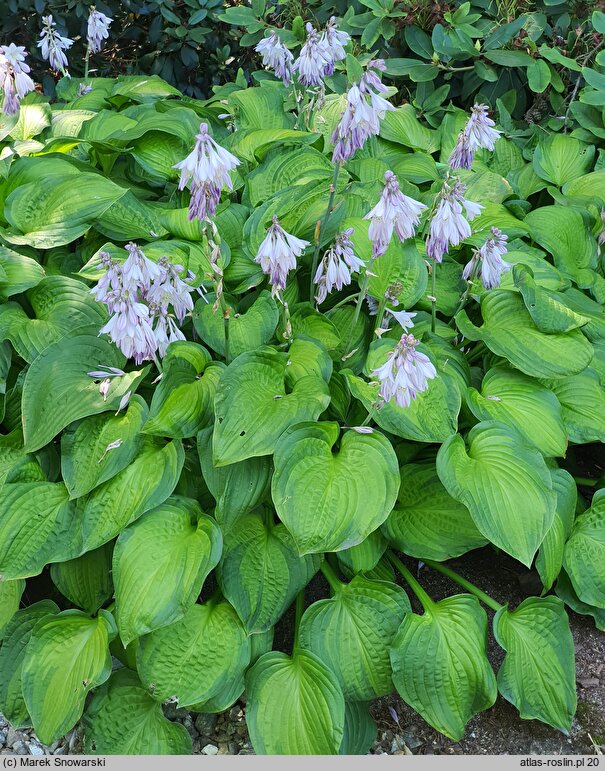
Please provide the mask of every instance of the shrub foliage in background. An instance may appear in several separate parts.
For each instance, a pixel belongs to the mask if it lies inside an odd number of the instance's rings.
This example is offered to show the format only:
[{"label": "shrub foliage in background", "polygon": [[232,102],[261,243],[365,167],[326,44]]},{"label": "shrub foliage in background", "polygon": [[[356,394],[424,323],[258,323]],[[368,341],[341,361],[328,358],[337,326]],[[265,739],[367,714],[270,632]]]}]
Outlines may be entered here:
[{"label": "shrub foliage in background", "polygon": [[[492,706],[499,692],[526,718],[569,732],[576,706],[574,652],[565,605],[605,626],[605,495],[585,464],[605,437],[605,279],[602,255],[605,178],[600,149],[605,71],[597,55],[580,72],[561,60],[547,70],[575,83],[570,122],[583,110],[595,123],[548,132],[519,121],[508,87],[494,99],[494,116],[503,135],[467,169],[451,169],[469,113],[449,103],[448,84],[421,80],[414,103],[381,110],[378,130],[338,167],[332,161],[334,130],[371,57],[348,54],[321,88],[303,97],[265,71],[225,84],[205,101],[192,99],[156,75],[60,79],[55,102],[29,92],[18,114],[0,121],[0,413],[0,710],[14,726],[33,725],[40,740],[50,744],[82,719],[87,752],[160,754],[192,751],[187,730],[165,718],[161,705],[172,701],[195,712],[221,712],[246,692],[246,721],[257,753],[364,754],[376,735],[368,703],[394,690],[433,727],[458,740],[471,716]],[[500,604],[445,565],[447,560],[489,545],[537,571],[544,589],[515,608]],[[153,313],[159,328],[165,294],[157,294],[159,273],[173,304],[169,339],[148,355],[126,355],[125,333],[107,321],[115,309],[106,267],[117,275],[128,258],[138,265],[136,325]],[[186,190],[176,167],[208,135],[230,154],[219,206],[215,189]],[[368,222],[394,175],[421,217],[418,226],[380,242],[381,219]],[[461,195],[470,224],[437,263],[434,224],[446,198],[459,221]],[[445,574],[465,590],[436,602],[400,558],[403,554]],[[329,278],[328,294],[317,304],[316,269],[335,242],[364,265]],[[422,362],[424,376],[397,373],[416,398],[387,393],[386,361],[411,361]],[[505,650],[504,661],[496,674],[486,657],[488,633]],[[464,5],[456,11],[463,41],[480,21]],[[329,592],[309,603],[303,591],[321,570]],[[275,249],[285,238],[295,259],[285,272]],[[432,87],[444,96],[429,111],[417,100]],[[278,625],[294,603],[292,641]],[[297,52],[297,21],[283,38]],[[605,15],[594,13],[594,28],[605,27]],[[388,42],[389,26],[373,24]]]}]

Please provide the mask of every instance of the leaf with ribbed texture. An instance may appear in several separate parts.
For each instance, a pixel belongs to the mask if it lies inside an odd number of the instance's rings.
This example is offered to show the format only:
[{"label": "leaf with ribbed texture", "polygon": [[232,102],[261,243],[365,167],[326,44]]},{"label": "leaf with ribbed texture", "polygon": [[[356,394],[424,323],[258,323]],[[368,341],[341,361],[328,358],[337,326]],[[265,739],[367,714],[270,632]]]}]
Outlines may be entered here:
[{"label": "leaf with ribbed texture", "polygon": [[102,610],[96,618],[91,618],[81,611],[69,610],[42,621],[34,629],[26,650],[23,663],[22,682],[23,696],[37,735],[44,744],[51,744],[72,728],[82,714],[86,697],[89,691],[107,680],[111,673],[112,666],[108,643],[117,634],[112,615]]},{"label": "leaf with ribbed texture", "polygon": [[313,603],[305,612],[300,623],[299,644],[301,648],[312,651],[329,667],[339,680],[345,699],[352,701],[366,701],[389,694],[392,690],[391,667],[388,651],[406,613],[412,612],[406,592],[395,584],[382,581],[374,581],[358,575],[347,585],[332,581],[335,593],[332,598]]},{"label": "leaf with ribbed texture", "polygon": [[563,469],[551,469],[553,488],[557,496],[557,501],[553,523],[547,532],[539,550],[535,566],[541,578],[545,591],[549,591],[560,572],[562,567],[565,544],[572,530],[575,515],[577,499],[577,488],[573,477]]},{"label": "leaf with ribbed texture", "polygon": [[390,442],[379,432],[361,435],[353,431],[345,431],[337,453],[332,449],[340,435],[340,426],[336,423],[303,423],[290,428],[277,442],[274,455],[275,469],[272,481],[272,496],[278,515],[290,532],[300,554],[304,554],[345,549],[360,543],[385,520],[392,508],[399,488],[398,465],[397,458]]},{"label": "leaf with ribbed texture", "polygon": [[[69,426],[64,432],[61,438],[61,472],[72,499],[82,497],[99,485],[112,478],[127,467],[135,457],[140,446],[139,433],[148,414],[148,407],[142,398],[135,395],[130,399],[127,410],[116,415],[109,413],[91,416]],[[122,443],[117,447],[107,449],[118,440]]]},{"label": "leaf with ribbed texture", "polygon": [[62,276],[48,276],[37,282],[36,286],[26,294],[34,315],[30,318],[19,304],[11,301],[0,307],[0,336],[11,341],[19,355],[30,364],[48,346],[66,335],[70,335],[78,327],[88,325],[95,326],[97,333],[107,320],[107,314],[104,306],[93,299],[88,292],[87,286],[79,281]]},{"label": "leaf with ribbed texture", "polygon": [[52,564],[50,570],[52,581],[62,594],[74,604],[91,614],[95,614],[105,602],[113,596],[113,585],[111,573],[111,564],[113,544],[108,543],[95,550],[87,552],[79,557],[72,560]]},{"label": "leaf with ribbed texture", "polygon": [[162,503],[171,495],[179,480],[184,461],[184,451],[180,441],[165,442],[155,439],[147,439],[134,461],[121,472],[95,489],[87,499],[80,516],[84,551],[94,549],[118,535],[125,527],[146,512]]},{"label": "leaf with ribbed texture", "polygon": [[218,573],[218,581],[225,596],[235,608],[248,634],[253,634],[266,631],[272,627],[292,603],[298,592],[304,588],[319,568],[320,557],[315,555],[299,557],[291,536],[283,525],[266,524],[260,516],[251,515],[239,519],[236,526],[225,533],[224,551]]},{"label": "leaf with ribbed texture", "polygon": [[330,355],[321,343],[301,337],[297,337],[290,343],[288,354],[288,363],[285,376],[285,385],[287,390],[292,390],[297,382],[310,376],[318,378],[328,383],[331,377],[333,369],[333,362]]},{"label": "leaf with ribbed texture", "polygon": [[586,145],[575,138],[566,134],[554,134],[545,139],[540,141],[534,151],[533,158],[533,168],[537,175],[543,179],[560,187],[564,184],[580,177],[587,172],[592,164],[595,150],[594,146]]},{"label": "leaf with ribbed texture", "polygon": [[497,696],[496,680],[486,655],[487,629],[487,617],[476,598],[469,595],[457,595],[430,605],[423,615],[409,614],[405,616],[391,648],[391,658],[394,684],[401,697],[433,727],[456,742],[462,738],[466,724],[475,714],[492,706]]},{"label": "leaf with ribbed texture", "polygon": [[230,465],[217,468],[213,466],[212,449],[212,440],[213,426],[200,431],[197,437],[197,446],[203,477],[210,492],[216,501],[215,517],[223,529],[227,530],[239,517],[254,509],[264,496],[268,488],[272,470],[270,457],[254,457]]},{"label": "leaf with ribbed texture", "polygon": [[44,268],[36,260],[16,252],[0,244],[0,267],[3,273],[0,282],[0,297],[4,299],[36,286],[45,276]]},{"label": "leaf with ribbed texture", "polygon": [[39,574],[47,563],[75,557],[80,553],[78,528],[79,518],[74,504],[69,501],[68,491],[62,483],[34,482],[14,482],[0,487],[0,576],[4,579],[25,578]]},{"label": "leaf with ribbed texture", "polygon": [[563,602],[558,597],[529,597],[512,612],[503,606],[496,614],[493,623],[494,634],[498,643],[507,653],[498,675],[498,688],[503,697],[515,705],[524,719],[537,719],[566,733],[570,730],[576,707],[574,644]]},{"label": "leaf with ribbed texture", "polygon": [[470,409],[478,420],[495,420],[505,424],[521,433],[527,443],[537,448],[547,457],[563,456],[567,449],[567,434],[561,413],[561,406],[555,394],[535,380],[511,368],[496,367],[489,370],[484,377],[480,391],[474,388],[469,388],[466,393],[466,400]]},{"label": "leaf with ribbed texture", "polygon": [[281,652],[273,652],[263,655],[249,671],[246,677],[246,689],[247,697],[246,720],[252,744],[257,754],[280,755],[337,755],[344,733],[345,705],[343,694],[337,679],[330,669],[312,652],[295,649],[292,658]]},{"label": "leaf with ribbed texture", "polygon": [[345,702],[345,713],[344,732],[339,754],[344,755],[366,755],[376,740],[378,728],[369,711],[369,705],[359,702]]},{"label": "leaf with ribbed texture", "polygon": [[320,343],[329,351],[335,349],[338,345],[340,341],[340,335],[338,329],[329,319],[314,308],[308,303],[298,303],[291,310],[291,323],[294,336],[299,336],[311,339]]},{"label": "leaf with ribbed texture", "polygon": [[291,185],[301,185],[313,181],[324,181],[329,184],[334,172],[333,166],[325,155],[312,147],[303,147],[284,153],[281,147],[267,154],[264,162],[248,175],[246,180],[252,206],[257,206]]},{"label": "leaf with ribbed texture", "polygon": [[580,330],[574,329],[564,333],[548,334],[540,331],[533,321],[520,295],[506,290],[494,290],[484,294],[481,301],[481,310],[484,322],[481,327],[474,326],[463,310],[456,315],[456,323],[461,333],[470,340],[482,340],[492,352],[507,359],[515,367],[532,377],[549,378],[561,378],[581,372],[589,363],[593,355],[592,347]]},{"label": "leaf with ribbed texture", "polygon": [[115,547],[113,559],[113,576],[116,592],[116,620],[124,646],[137,637],[173,623],[181,618],[196,600],[209,573],[219,561],[222,548],[222,535],[216,523],[203,513],[197,502],[191,499],[174,496],[143,516],[121,533]]},{"label": "leaf with ribbed texture", "polygon": [[551,291],[540,286],[536,281],[530,268],[520,263],[513,268],[514,283],[520,291],[527,309],[535,324],[542,332],[551,333],[565,332],[585,326],[589,319],[577,313],[567,306],[564,294]]},{"label": "leaf with ribbed texture", "polygon": [[170,721],[165,718],[160,704],[153,700],[142,686],[135,673],[127,669],[122,669],[115,672],[108,681],[95,694],[83,718],[85,750],[87,754],[116,755],[181,755],[190,754],[192,750],[192,740],[185,726]]},{"label": "leaf with ribbed texture", "polygon": [[43,600],[18,611],[14,615],[4,631],[0,653],[0,711],[15,729],[31,725],[31,720],[22,694],[22,667],[25,654],[33,629],[42,619],[58,613],[59,609],[55,603],[49,600]]},{"label": "leaf with ribbed texture", "polygon": [[605,609],[605,490],[598,490],[593,497],[591,508],[576,519],[564,553],[564,567],[580,600],[586,604]]},{"label": "leaf with ribbed texture", "polygon": [[99,390],[99,385],[86,373],[99,364],[123,368],[126,360],[116,347],[107,340],[97,337],[98,332],[83,326],[75,336],[66,337],[46,347],[28,368],[23,385],[22,404],[22,417],[25,447],[28,452],[32,452],[46,445],[65,427],[76,420],[106,411],[117,410],[123,396],[130,391],[134,391],[147,370],[134,371],[113,379],[105,401]]},{"label": "leaf with ribbed texture", "polygon": [[305,420],[316,420],[329,403],[329,390],[324,380],[315,376],[309,376],[297,381],[289,394],[284,386],[287,370],[288,354],[279,352],[266,346],[255,351],[242,354],[229,365],[221,378],[215,401],[215,426],[213,438],[214,466],[223,466],[252,457],[272,454],[277,440],[288,427]]},{"label": "leaf with ribbed texture", "polygon": [[467,436],[468,451],[461,436],[454,435],[442,445],[437,456],[437,473],[448,493],[468,508],[479,531],[494,544],[529,567],[537,550],[554,519],[556,496],[552,488],[552,478],[541,453],[525,444],[520,434],[502,423],[487,421],[476,425]]},{"label": "leaf with ribbed texture", "polygon": [[366,572],[374,569],[387,549],[388,543],[380,529],[378,529],[369,534],[360,544],[338,552],[337,557],[345,575],[354,575],[360,572]]},{"label": "leaf with ribbed texture", "polygon": [[19,608],[21,597],[25,588],[25,581],[21,579],[13,580],[0,580],[0,641],[2,638],[5,628]]},{"label": "leaf with ribbed texture", "polygon": [[544,385],[553,391],[561,405],[562,420],[570,440],[575,443],[605,442],[605,394],[597,373],[592,368],[587,368],[580,373],[563,379],[545,381]]},{"label": "leaf with ribbed texture", "polygon": [[140,639],[137,655],[137,668],[142,681],[154,698],[160,701],[175,697],[180,706],[187,706],[211,699],[234,681],[241,677],[250,660],[251,651],[249,639],[241,622],[232,606],[226,601],[211,600],[202,605],[194,604],[179,621],[154,631]]},{"label": "leaf with ribbed texture", "polygon": [[419,559],[446,560],[487,544],[487,540],[476,527],[467,507],[449,494],[439,479],[434,463],[405,464],[400,470],[401,483],[397,501],[382,529],[388,540],[403,552]]},{"label": "leaf with ribbed texture", "polygon": [[576,613],[583,615],[590,615],[594,619],[595,627],[601,631],[605,631],[605,609],[590,605],[582,602],[577,595],[565,570],[560,571],[555,589],[557,596]]}]

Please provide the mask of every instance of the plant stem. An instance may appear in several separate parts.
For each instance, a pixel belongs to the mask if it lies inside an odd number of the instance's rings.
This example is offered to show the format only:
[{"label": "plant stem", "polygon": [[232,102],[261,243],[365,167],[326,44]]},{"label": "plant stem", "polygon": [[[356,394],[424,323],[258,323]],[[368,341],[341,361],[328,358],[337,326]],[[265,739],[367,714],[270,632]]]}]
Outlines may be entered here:
[{"label": "plant stem", "polygon": [[330,187],[330,194],[325,214],[318,233],[312,263],[310,279],[310,290],[309,301],[313,305],[314,295],[314,279],[317,268],[319,253],[321,246],[322,238],[333,206],[341,164],[338,162],[335,166],[333,178]]},{"label": "plant stem", "polygon": [[348,340],[345,350],[341,359],[344,361],[350,352],[353,344],[353,333],[360,315],[361,309],[367,290],[369,282],[369,276],[366,270],[358,295],[353,318],[349,328],[347,336]]},{"label": "plant stem", "polygon": [[393,552],[389,550],[387,556],[394,566],[401,574],[411,588],[415,595],[422,605],[426,612],[430,612],[435,603],[429,596],[409,570]]},{"label": "plant stem", "polygon": [[300,621],[303,614],[304,608],[304,592],[305,592],[304,588],[296,595],[295,606],[295,624],[293,646],[293,653],[295,652],[298,646],[299,631]]},{"label": "plant stem", "polygon": [[229,320],[231,309],[226,302],[223,295],[221,295],[220,305],[223,317],[224,325],[225,351],[225,361],[227,365],[231,362],[230,354],[230,349]]},{"label": "plant stem", "polygon": [[436,328],[436,276],[437,262],[433,261],[431,272],[431,331],[434,335]]},{"label": "plant stem", "polygon": [[88,79],[89,70],[90,50],[90,46],[87,45],[85,57],[85,66],[84,79]]},{"label": "plant stem", "polygon": [[320,566],[321,571],[328,582],[334,593],[338,593],[343,587],[343,583],[340,581],[332,567],[325,561],[323,561]]},{"label": "plant stem", "polygon": [[362,423],[360,427],[362,427],[366,426],[370,423],[374,416],[377,407],[377,403],[373,403],[370,408],[368,414]]},{"label": "plant stem", "polygon": [[426,559],[425,564],[442,573],[467,590],[482,602],[493,610],[497,611],[504,607],[476,586],[451,569],[437,562]]},{"label": "plant stem", "polygon": [[332,306],[329,310],[332,311],[339,307],[343,306],[352,301],[360,294],[357,292],[347,296]]},{"label": "plant stem", "polygon": [[575,481],[578,486],[589,487],[596,487],[599,481],[598,479],[594,479],[585,477],[578,477],[574,476]]}]

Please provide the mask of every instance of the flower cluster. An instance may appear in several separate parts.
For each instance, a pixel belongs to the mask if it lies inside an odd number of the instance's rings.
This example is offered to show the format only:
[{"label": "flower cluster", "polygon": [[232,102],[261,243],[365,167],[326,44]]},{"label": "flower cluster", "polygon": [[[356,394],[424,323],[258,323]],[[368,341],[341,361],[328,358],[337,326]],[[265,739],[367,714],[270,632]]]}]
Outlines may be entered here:
[{"label": "flower cluster", "polygon": [[272,287],[272,294],[276,297],[285,287],[288,272],[297,268],[297,258],[302,254],[309,243],[286,232],[280,224],[277,216],[273,216],[271,225],[268,229],[266,235],[259,248],[255,261],[260,265],[263,272],[269,276],[269,281]]},{"label": "flower cluster", "polygon": [[479,149],[487,149],[493,152],[495,143],[502,132],[494,128],[495,122],[488,115],[489,108],[485,105],[475,104],[471,111],[471,115],[463,131],[459,134],[457,142],[449,158],[449,164],[452,169],[460,168],[469,170],[472,166],[475,152]]},{"label": "flower cluster", "polygon": [[294,57],[287,47],[282,43],[276,32],[272,32],[270,36],[260,41],[254,49],[262,56],[262,62],[263,66],[273,70],[276,76],[282,80],[283,84],[287,87],[291,82]]},{"label": "flower cluster", "polygon": [[53,19],[52,14],[41,18],[44,26],[40,34],[40,39],[37,45],[41,50],[42,57],[49,62],[51,68],[56,71],[60,71],[65,75],[68,64],[68,61],[64,51],[69,49],[73,44],[74,41],[66,37],[61,36],[56,29],[56,24]]},{"label": "flower cluster", "polygon": [[344,47],[350,40],[348,33],[338,30],[335,17],[331,17],[321,35],[310,23],[306,24],[307,38],[293,67],[293,71],[298,72],[298,79],[301,84],[308,87],[319,86],[322,82],[324,77],[332,75],[334,71],[336,62],[343,60],[346,56]]},{"label": "flower cluster", "polygon": [[318,304],[322,303],[330,292],[335,288],[340,291],[343,286],[351,284],[351,274],[365,266],[364,262],[356,256],[353,250],[353,244],[350,238],[354,231],[352,227],[340,233],[336,240],[335,245],[327,251],[319,265],[313,280],[318,288],[316,299]]},{"label": "flower cluster", "polygon": [[479,204],[465,199],[466,186],[457,180],[452,186],[445,183],[439,195],[440,199],[430,224],[429,235],[426,242],[426,254],[437,262],[441,262],[444,254],[448,252],[450,246],[456,246],[471,235],[471,230],[469,222],[479,215],[483,207]]},{"label": "flower cluster", "polygon": [[400,190],[399,183],[395,174],[388,170],[384,177],[385,185],[379,203],[363,218],[371,220],[368,232],[369,237],[372,242],[372,255],[375,259],[386,252],[394,231],[402,244],[407,239],[413,237],[422,212],[427,206],[403,194]]},{"label": "flower cluster", "polygon": [[102,266],[105,272],[91,292],[96,300],[106,305],[111,317],[99,334],[107,334],[127,358],[134,358],[137,365],[158,355],[163,356],[170,342],[185,339],[175,320],[182,323],[187,313],[193,309],[192,288],[179,277],[183,266],[173,264],[164,256],[156,263],[148,259],[136,244],[130,243],[125,247],[130,255],[122,265],[112,259],[108,253],[101,253]]},{"label": "flower cluster", "polygon": [[233,187],[229,172],[240,164],[239,159],[217,144],[210,136],[207,123],[201,123],[199,132],[196,136],[196,143],[193,150],[185,159],[173,166],[181,171],[179,190],[189,187],[191,194],[189,209],[189,219],[193,221],[197,217],[200,221],[213,216],[220,199],[222,187],[227,187],[230,191]]},{"label": "flower cluster", "polygon": [[26,49],[12,43],[6,46],[0,46],[0,87],[3,91],[2,111],[7,115],[13,115],[18,112],[20,101],[26,94],[35,88],[34,83],[29,74],[31,68],[25,63]]},{"label": "flower cluster", "polygon": [[511,264],[504,261],[503,256],[508,252],[507,241],[509,237],[497,228],[491,227],[492,237],[487,239],[480,249],[476,251],[468,264],[464,267],[463,276],[468,281],[479,265],[482,283],[486,289],[496,288],[500,286],[501,274],[510,270]]},{"label": "flower cluster", "polygon": [[362,148],[369,137],[378,135],[380,130],[380,124],[387,111],[396,110],[381,94],[385,93],[389,90],[381,82],[378,72],[384,71],[385,67],[383,60],[372,60],[367,64],[366,71],[362,76],[358,85],[354,83],[347,94],[347,104],[339,122],[331,137],[331,141],[334,146],[332,161],[336,163],[344,163],[352,157],[356,151]]},{"label": "flower cluster", "polygon": [[89,49],[91,54],[99,53],[104,45],[104,41],[109,38],[109,28],[113,20],[102,13],[96,10],[95,6],[91,6],[88,20],[87,35],[87,40]]},{"label": "flower cluster", "polygon": [[[434,366],[426,355],[415,350],[419,341],[410,334],[404,333],[394,349],[388,356],[387,360],[383,365],[372,372],[372,376],[377,377],[380,384],[379,394],[386,404],[394,398],[397,405],[401,407],[409,407],[413,399],[428,388],[428,380],[435,378],[437,373]],[[407,325],[411,326],[408,318]]]}]

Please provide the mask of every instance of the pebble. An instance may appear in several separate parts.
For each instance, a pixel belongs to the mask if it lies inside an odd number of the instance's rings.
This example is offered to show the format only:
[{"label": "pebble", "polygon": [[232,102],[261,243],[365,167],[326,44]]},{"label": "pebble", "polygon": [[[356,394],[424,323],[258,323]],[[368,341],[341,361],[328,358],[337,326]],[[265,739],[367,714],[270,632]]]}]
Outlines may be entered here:
[{"label": "pebble", "polygon": [[44,750],[41,746],[34,743],[30,743],[28,747],[30,756],[31,755],[37,756],[41,756],[45,755]]},{"label": "pebble", "polygon": [[600,684],[599,678],[591,677],[589,678],[582,678],[578,679],[578,683],[584,688],[598,687]]},{"label": "pebble", "polygon": [[11,727],[9,727],[8,732],[6,736],[6,743],[8,747],[13,747],[15,742],[21,739],[21,734]]},{"label": "pebble", "polygon": [[215,745],[209,744],[207,744],[207,745],[203,747],[201,753],[207,755],[216,755],[219,753],[219,749]]},{"label": "pebble", "polygon": [[12,746],[13,751],[15,754],[22,755],[28,754],[25,742],[20,740],[15,742]]}]

